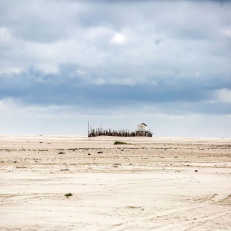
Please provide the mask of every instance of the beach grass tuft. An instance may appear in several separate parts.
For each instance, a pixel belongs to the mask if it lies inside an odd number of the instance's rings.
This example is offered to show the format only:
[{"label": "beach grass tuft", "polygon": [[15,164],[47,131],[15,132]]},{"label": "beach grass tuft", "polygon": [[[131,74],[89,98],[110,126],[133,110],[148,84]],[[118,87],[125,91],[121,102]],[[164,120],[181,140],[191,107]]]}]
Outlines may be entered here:
[{"label": "beach grass tuft", "polygon": [[115,140],[114,145],[125,145],[130,144],[125,142],[120,141],[116,141]]},{"label": "beach grass tuft", "polygon": [[67,198],[71,196],[73,196],[73,194],[72,193],[68,193],[64,195],[67,197]]}]

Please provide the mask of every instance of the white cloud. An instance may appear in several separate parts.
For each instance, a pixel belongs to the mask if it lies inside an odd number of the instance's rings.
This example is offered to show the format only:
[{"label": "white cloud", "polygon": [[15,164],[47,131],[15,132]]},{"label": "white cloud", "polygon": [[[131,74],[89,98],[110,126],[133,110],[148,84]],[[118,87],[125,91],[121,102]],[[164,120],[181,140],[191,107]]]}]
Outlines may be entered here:
[{"label": "white cloud", "polygon": [[120,33],[116,33],[112,38],[111,37],[110,44],[119,45],[124,45],[126,43],[127,39],[128,38],[124,35]]},{"label": "white cloud", "polygon": [[0,101],[0,111],[1,113],[6,112],[8,112],[12,110],[12,108],[18,107],[17,106],[19,101],[15,99],[8,97],[10,98],[5,98],[1,100]]},{"label": "white cloud", "polygon": [[11,34],[9,28],[4,27],[0,27],[0,43],[9,43],[11,40]]},{"label": "white cloud", "polygon": [[216,96],[217,94],[218,99],[223,102],[226,103],[231,103],[231,90],[225,89],[220,89],[222,90],[218,90]]},{"label": "white cloud", "polygon": [[31,115],[34,117],[50,117],[54,118],[63,117],[71,117],[76,116],[79,114],[77,108],[71,106],[67,106],[63,105],[64,106],[54,105],[43,106],[33,105],[28,105],[26,104],[21,100],[17,98],[10,97],[0,100],[0,114],[12,116],[15,115],[15,119],[18,116],[27,116]]},{"label": "white cloud", "polygon": [[229,38],[231,38],[231,29],[223,29],[222,31],[223,35],[224,35]]}]

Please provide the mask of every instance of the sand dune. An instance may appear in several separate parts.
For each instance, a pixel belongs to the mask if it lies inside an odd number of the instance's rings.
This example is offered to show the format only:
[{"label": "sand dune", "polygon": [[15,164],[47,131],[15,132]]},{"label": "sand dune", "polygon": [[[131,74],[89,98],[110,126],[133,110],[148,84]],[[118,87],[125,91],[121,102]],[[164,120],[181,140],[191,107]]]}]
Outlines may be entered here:
[{"label": "sand dune", "polygon": [[[0,230],[98,230],[102,231],[143,230],[230,230],[231,224],[231,139],[193,139],[171,138],[142,138],[100,137],[92,138],[69,136],[24,136],[0,135]],[[128,145],[114,145],[114,140],[119,140],[129,143]],[[65,193],[72,193],[71,197],[66,197]]]}]

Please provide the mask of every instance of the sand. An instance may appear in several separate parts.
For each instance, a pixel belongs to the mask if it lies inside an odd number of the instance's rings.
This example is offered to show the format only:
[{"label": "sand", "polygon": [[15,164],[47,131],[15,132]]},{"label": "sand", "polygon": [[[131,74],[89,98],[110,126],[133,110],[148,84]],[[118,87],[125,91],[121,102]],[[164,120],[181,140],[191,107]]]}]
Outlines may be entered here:
[{"label": "sand", "polygon": [[[98,230],[102,231],[145,230],[231,230],[231,139],[216,139],[150,138],[138,137],[132,138],[110,137],[100,137],[92,138],[69,136],[24,136],[0,135],[0,230]],[[130,144],[124,145],[114,145],[116,139]],[[65,197],[66,193],[72,193],[71,197]]]}]

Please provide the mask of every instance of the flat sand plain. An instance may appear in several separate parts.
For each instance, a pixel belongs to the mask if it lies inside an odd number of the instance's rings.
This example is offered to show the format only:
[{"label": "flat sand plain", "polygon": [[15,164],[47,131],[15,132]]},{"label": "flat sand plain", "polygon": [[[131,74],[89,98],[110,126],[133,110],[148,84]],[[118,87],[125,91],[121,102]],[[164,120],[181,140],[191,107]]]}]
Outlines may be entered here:
[{"label": "flat sand plain", "polygon": [[[0,135],[0,230],[95,230],[105,231],[138,230],[231,230],[231,139],[197,139],[175,138],[148,138],[138,137],[132,138],[110,137],[100,137],[92,138],[69,136],[24,136]],[[128,145],[114,145],[114,140],[127,141]],[[73,193],[68,199],[65,193]]]}]

